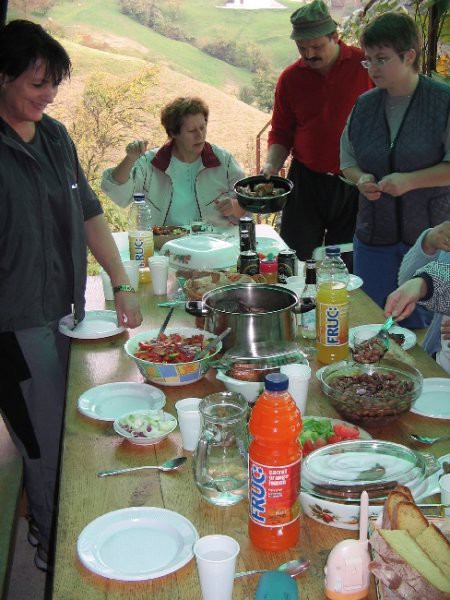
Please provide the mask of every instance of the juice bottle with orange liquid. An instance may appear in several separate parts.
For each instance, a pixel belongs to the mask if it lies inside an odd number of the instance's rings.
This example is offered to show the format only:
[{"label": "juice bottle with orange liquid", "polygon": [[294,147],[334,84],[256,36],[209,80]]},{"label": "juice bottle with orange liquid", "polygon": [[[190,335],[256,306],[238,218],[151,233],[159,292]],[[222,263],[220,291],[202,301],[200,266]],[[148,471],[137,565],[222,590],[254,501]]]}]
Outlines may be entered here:
[{"label": "juice bottle with orange liquid", "polygon": [[317,294],[316,301],[317,352],[317,358],[321,363],[328,364],[342,360],[347,359],[349,349],[348,344],[348,294],[346,284],[341,282],[331,279],[320,284]]},{"label": "juice bottle with orange liquid", "polygon": [[249,421],[249,428],[252,438],[249,448],[249,537],[253,544],[259,548],[271,551],[281,551],[295,546],[298,541],[300,529],[300,515],[299,502],[302,452],[298,437],[302,428],[302,424],[300,412],[288,391],[288,377],[280,373],[273,373],[265,376],[265,389],[256,402]]}]

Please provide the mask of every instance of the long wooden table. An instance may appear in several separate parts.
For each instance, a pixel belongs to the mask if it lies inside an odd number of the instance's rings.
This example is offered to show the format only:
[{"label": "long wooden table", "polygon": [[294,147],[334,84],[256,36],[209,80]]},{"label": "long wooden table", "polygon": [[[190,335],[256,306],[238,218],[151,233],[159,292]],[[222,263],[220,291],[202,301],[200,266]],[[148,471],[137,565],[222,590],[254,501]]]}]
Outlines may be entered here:
[{"label": "long wooden table", "polygon": [[[96,341],[72,341],[62,460],[57,542],[53,594],[54,600],[149,600],[201,600],[195,560],[174,573],[158,579],[135,583],[116,582],[97,576],[83,567],[77,558],[76,545],[79,534],[87,524],[104,513],[125,507],[142,506],[164,507],[182,514],[194,524],[200,536],[212,533],[224,533],[232,536],[239,542],[241,549],[237,566],[239,571],[255,568],[275,568],[281,563],[299,556],[310,558],[312,566],[309,571],[296,579],[303,599],[317,600],[324,598],[323,571],[329,551],[342,539],[356,537],[356,533],[323,525],[306,517],[302,518],[301,536],[296,547],[286,552],[269,553],[258,550],[250,542],[247,535],[247,502],[227,508],[214,507],[202,499],[194,483],[192,472],[192,454],[182,450],[178,429],[158,446],[140,448],[129,444],[114,433],[111,424],[90,419],[77,412],[77,399],[86,390],[97,385],[115,381],[144,381],[134,364],[123,351],[128,332],[114,337]],[[412,430],[433,435],[448,432],[448,421],[425,418],[409,413],[389,425],[369,432],[375,437],[410,445],[408,433]],[[165,474],[155,471],[141,472],[102,479],[96,476],[97,470],[158,463],[181,454],[188,454],[188,464],[177,473]],[[162,388],[167,397],[166,410],[176,415],[174,402],[183,397],[201,397],[224,388],[215,378],[215,371],[211,369],[202,381],[188,386]],[[354,326],[366,323],[384,322],[382,312],[360,289],[350,293],[350,324]],[[166,311],[156,306],[162,298],[153,297],[148,285],[139,291],[144,317],[142,331],[159,326]],[[307,414],[337,417],[313,376],[309,388]],[[446,377],[445,372],[417,346],[410,352],[425,377]],[[89,309],[113,308],[112,304],[104,302],[99,278],[89,278],[87,299]],[[246,577],[235,582],[233,599],[238,600],[252,600],[257,584],[257,577]],[[193,325],[193,318],[178,307],[172,317],[171,326]],[[430,451],[439,456],[450,452],[450,442],[444,442],[431,447]],[[376,599],[376,592],[372,582],[369,599]],[[313,372],[319,367],[312,361]]]}]

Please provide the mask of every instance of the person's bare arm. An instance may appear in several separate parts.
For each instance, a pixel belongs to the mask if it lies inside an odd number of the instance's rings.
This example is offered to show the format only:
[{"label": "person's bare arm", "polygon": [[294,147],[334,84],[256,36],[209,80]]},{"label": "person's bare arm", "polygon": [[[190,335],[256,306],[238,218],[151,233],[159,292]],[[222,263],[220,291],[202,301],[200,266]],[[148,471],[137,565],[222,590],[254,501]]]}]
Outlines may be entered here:
[{"label": "person's bare arm", "polygon": [[268,150],[268,154],[265,165],[263,166],[262,173],[268,178],[272,175],[276,175],[281,169],[289,154],[289,150],[286,149],[283,145],[279,144],[271,144]]},{"label": "person's bare arm", "polygon": [[111,173],[112,178],[118,183],[122,184],[128,181],[132,167],[137,159],[144,154],[147,149],[148,141],[144,140],[136,140],[126,145],[126,154],[122,161],[119,163]]},{"label": "person's bare arm", "polygon": [[363,194],[369,201],[375,201],[379,199],[381,195],[381,192],[373,174],[365,173],[357,166],[353,166],[343,170],[344,177],[356,185],[361,194]]},{"label": "person's bare arm", "polygon": [[392,173],[384,177],[378,182],[379,188],[382,192],[387,193],[395,197],[400,196],[412,190],[425,188],[445,186],[450,185],[450,162],[442,162],[431,167],[406,173]]}]

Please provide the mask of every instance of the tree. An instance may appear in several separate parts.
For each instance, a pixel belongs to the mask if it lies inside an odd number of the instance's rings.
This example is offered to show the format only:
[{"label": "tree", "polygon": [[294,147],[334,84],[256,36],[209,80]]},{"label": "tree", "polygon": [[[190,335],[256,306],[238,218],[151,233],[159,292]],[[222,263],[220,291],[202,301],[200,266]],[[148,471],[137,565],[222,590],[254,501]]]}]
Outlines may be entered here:
[{"label": "tree", "polygon": [[277,80],[276,73],[258,70],[254,77],[252,78],[253,92],[257,104],[260,109],[266,112],[272,112],[274,101],[274,93]]}]

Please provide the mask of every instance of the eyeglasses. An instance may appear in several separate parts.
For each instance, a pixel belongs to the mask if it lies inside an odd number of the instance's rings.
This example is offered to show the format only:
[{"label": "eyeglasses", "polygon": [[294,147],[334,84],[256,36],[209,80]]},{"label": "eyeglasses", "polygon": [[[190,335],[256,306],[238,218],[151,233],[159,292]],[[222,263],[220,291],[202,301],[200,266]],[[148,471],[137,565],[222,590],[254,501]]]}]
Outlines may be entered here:
[{"label": "eyeglasses", "polygon": [[[395,58],[395,56],[392,56],[388,58],[379,58],[362,60],[361,65],[366,69],[368,69],[374,66],[381,68],[385,67],[384,66]],[[398,54],[399,57],[404,57],[402,56],[406,53],[404,52]]]}]

